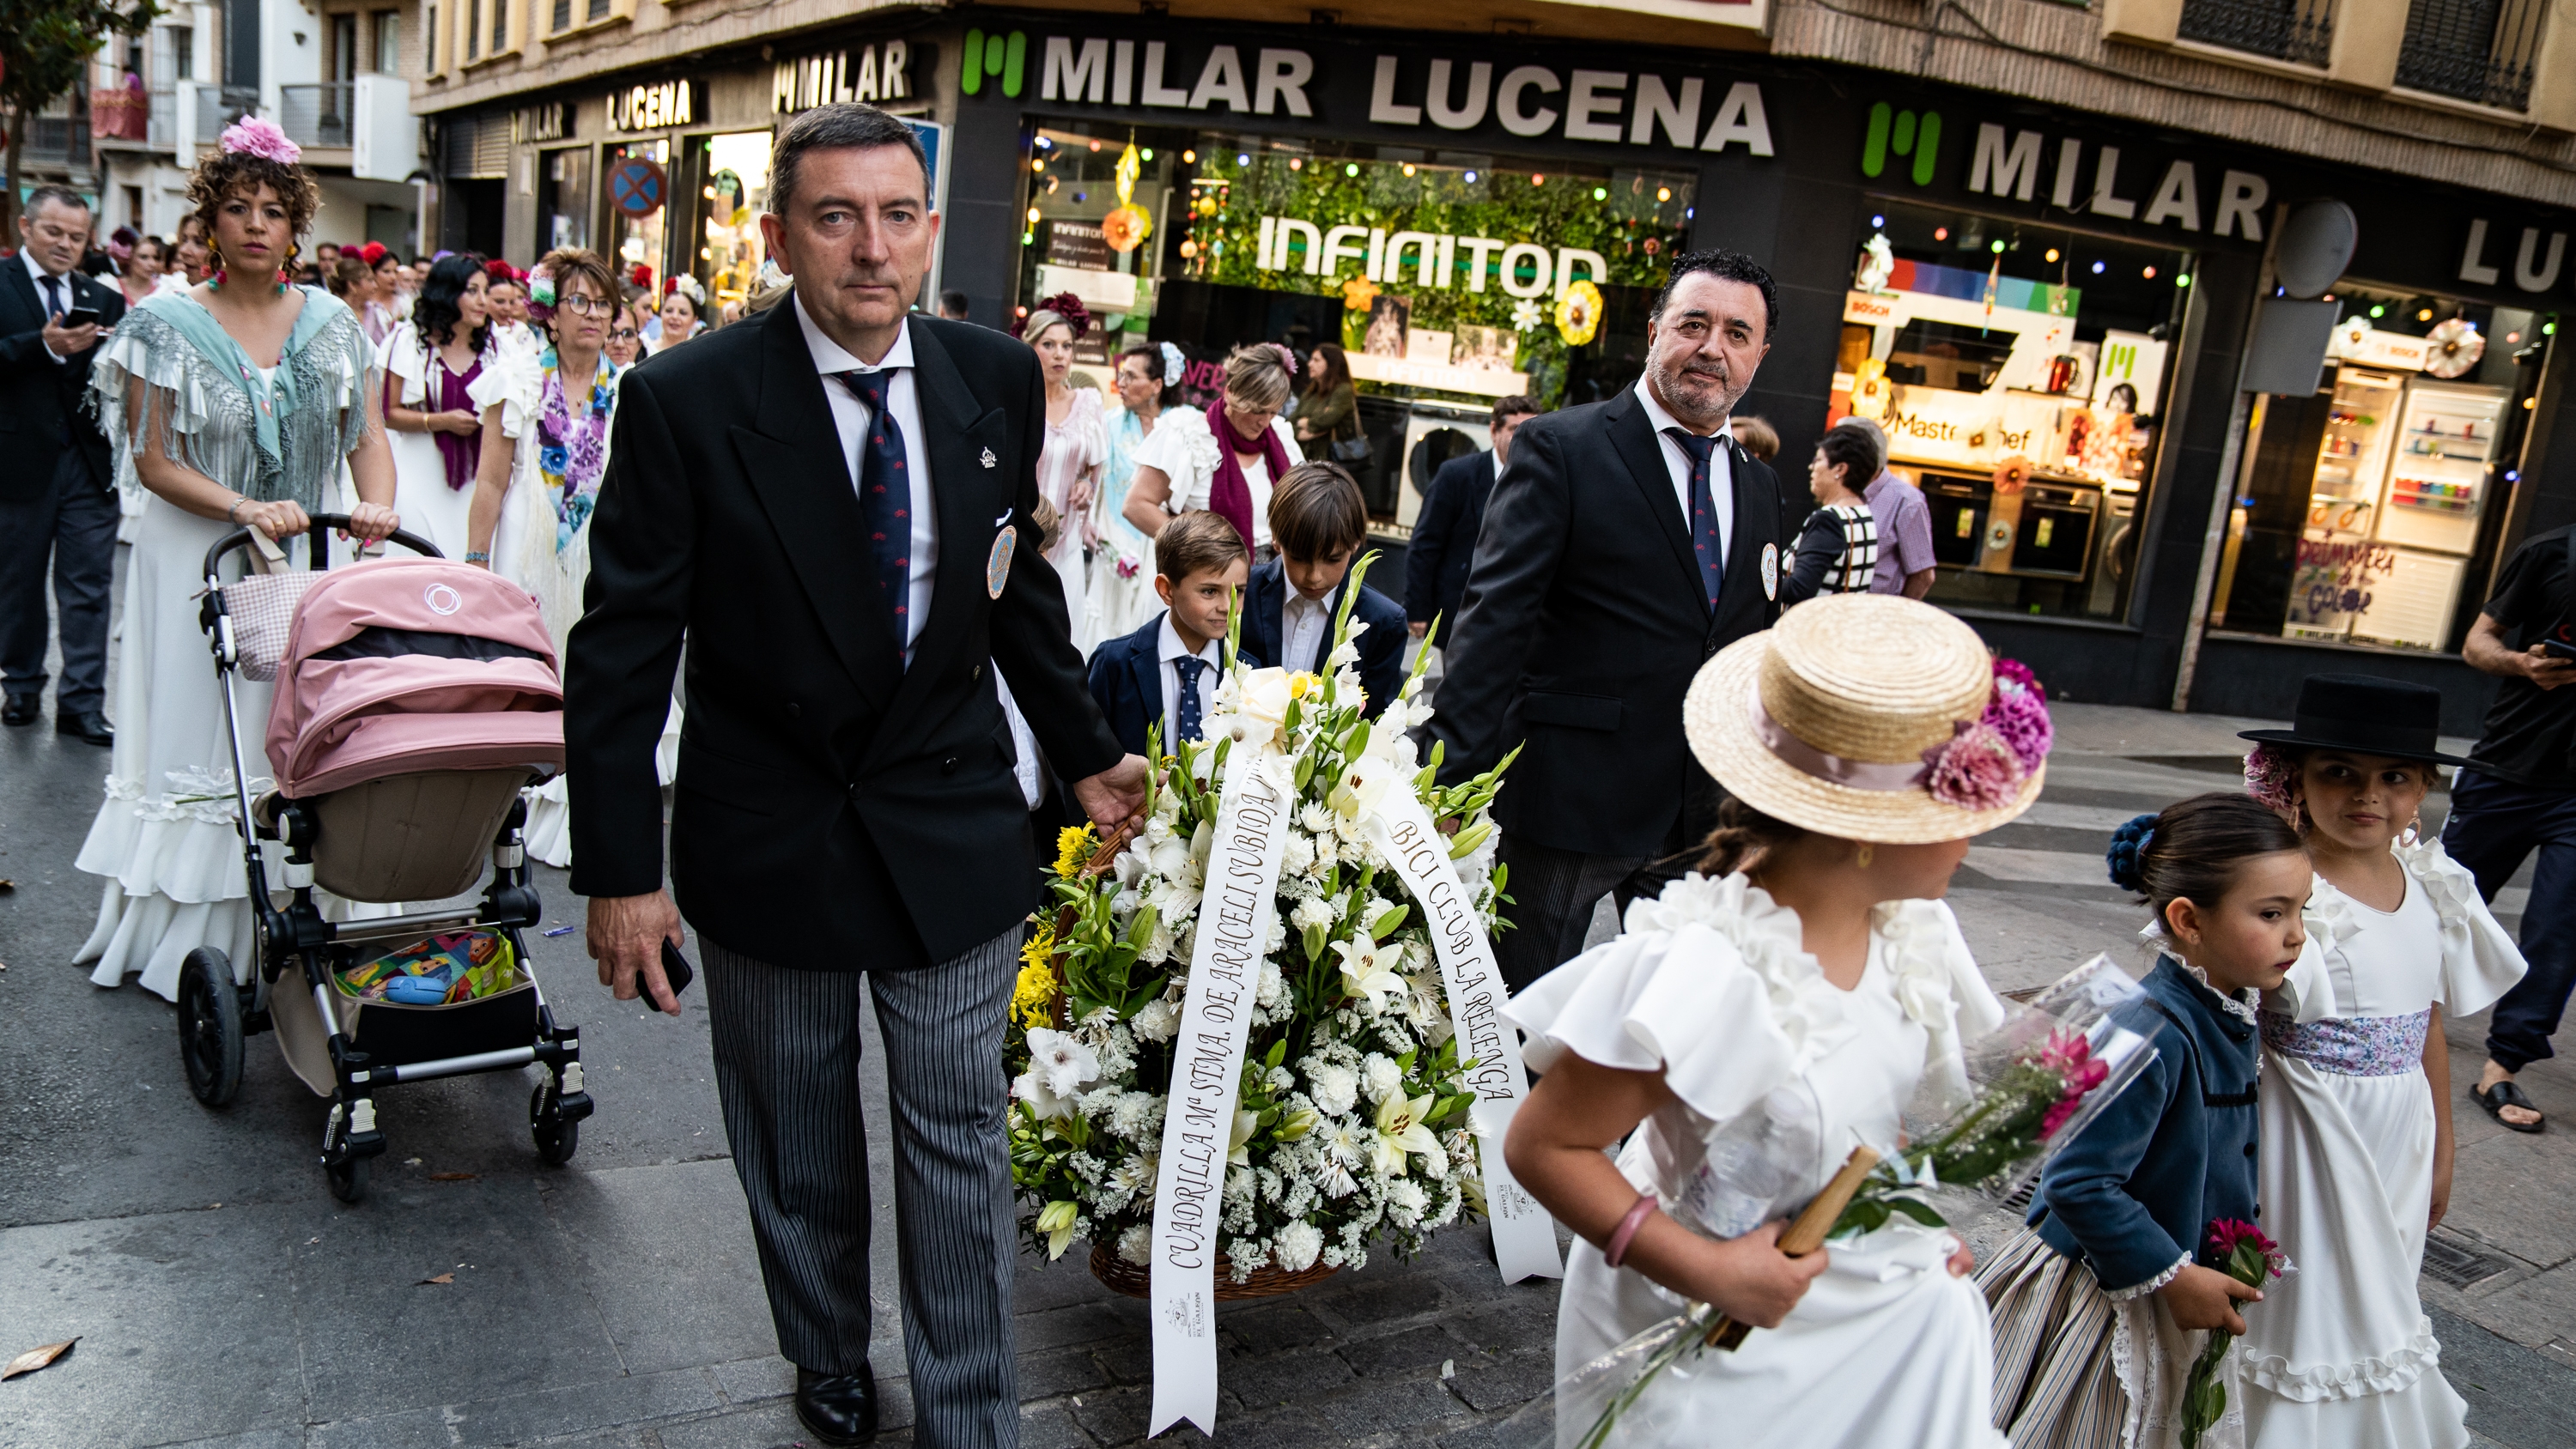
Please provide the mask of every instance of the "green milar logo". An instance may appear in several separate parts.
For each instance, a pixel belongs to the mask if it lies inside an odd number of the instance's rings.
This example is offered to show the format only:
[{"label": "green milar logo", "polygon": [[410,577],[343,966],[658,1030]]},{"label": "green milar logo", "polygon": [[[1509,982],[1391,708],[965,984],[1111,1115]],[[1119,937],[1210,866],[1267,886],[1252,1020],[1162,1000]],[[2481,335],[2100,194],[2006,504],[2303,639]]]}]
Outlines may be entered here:
[{"label": "green milar logo", "polygon": [[[1861,166],[1864,176],[1876,180],[1887,168],[1888,156],[1912,156],[1911,179],[1918,186],[1931,184],[1934,174],[1941,132],[1941,116],[1936,112],[1896,111],[1887,102],[1878,102],[1870,110]],[[970,37],[969,52],[971,57],[973,43]]]},{"label": "green milar logo", "polygon": [[971,96],[981,92],[986,76],[999,77],[1003,96],[1016,99],[1020,96],[1024,83],[1027,40],[1024,32],[1014,31],[1005,36],[998,34],[988,35],[979,29],[970,29],[966,34],[962,51],[959,85],[962,93]]}]

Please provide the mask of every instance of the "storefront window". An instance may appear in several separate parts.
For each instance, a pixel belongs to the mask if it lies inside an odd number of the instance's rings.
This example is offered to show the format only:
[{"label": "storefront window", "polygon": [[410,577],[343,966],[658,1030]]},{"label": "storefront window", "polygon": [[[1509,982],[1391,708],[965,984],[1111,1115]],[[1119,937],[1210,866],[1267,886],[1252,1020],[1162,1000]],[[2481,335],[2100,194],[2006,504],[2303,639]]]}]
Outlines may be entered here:
[{"label": "storefront window", "polygon": [[692,269],[707,288],[710,321],[720,320],[728,306],[738,309],[754,287],[765,254],[757,220],[766,203],[772,137],[768,130],[688,138],[690,173],[681,194],[694,198],[691,207],[697,244]]},{"label": "storefront window", "polygon": [[1955,608],[2096,619],[2125,617],[2168,386],[2169,340],[2179,325],[2191,280],[2191,255],[2016,221],[1872,199],[1869,230],[1846,301],[1831,416],[1855,414],[1877,420],[1890,437],[1890,469],[1923,488],[1930,506],[1938,571],[1929,600]]},{"label": "storefront window", "polygon": [[1453,452],[1480,445],[1492,398],[1526,391],[1552,407],[1600,400],[1632,384],[1644,365],[1646,313],[1674,252],[1686,243],[1695,173],[1604,167],[1495,155],[1074,122],[1045,122],[1030,137],[1019,307],[1071,290],[1108,324],[1077,352],[1086,363],[1104,365],[1118,333],[1178,343],[1194,362],[1188,386],[1210,397],[1218,360],[1240,343],[1277,340],[1304,357],[1324,342],[1346,348],[1372,456],[1357,471],[1374,513],[1391,522],[1408,521],[1431,469]]},{"label": "storefront window", "polygon": [[539,252],[589,246],[593,197],[590,182],[591,150],[585,147],[544,151],[539,162],[538,181]]},{"label": "storefront window", "polygon": [[2209,619],[2212,628],[2313,640],[2430,650],[2455,650],[2485,589],[2554,320],[2549,316],[2348,281],[2329,294],[2339,318],[2318,392],[2305,397],[2259,397],[2253,412]]}]

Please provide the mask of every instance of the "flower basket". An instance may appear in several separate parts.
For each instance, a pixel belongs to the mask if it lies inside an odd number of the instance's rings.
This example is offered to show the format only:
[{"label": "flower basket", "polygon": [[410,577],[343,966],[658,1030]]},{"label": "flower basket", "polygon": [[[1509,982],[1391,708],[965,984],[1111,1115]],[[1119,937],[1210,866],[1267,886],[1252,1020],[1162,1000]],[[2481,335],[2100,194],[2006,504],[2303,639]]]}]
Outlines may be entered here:
[{"label": "flower basket", "polygon": [[[1340,1268],[1319,1263],[1294,1273],[1267,1263],[1241,1282],[1233,1280],[1229,1258],[1220,1253],[1215,1261],[1215,1298],[1222,1303],[1280,1296],[1317,1284],[1339,1272]],[[1094,1245],[1088,1261],[1091,1272],[1101,1283],[1122,1295],[1142,1300],[1148,1297],[1150,1277],[1148,1267],[1129,1263],[1104,1245]]]}]

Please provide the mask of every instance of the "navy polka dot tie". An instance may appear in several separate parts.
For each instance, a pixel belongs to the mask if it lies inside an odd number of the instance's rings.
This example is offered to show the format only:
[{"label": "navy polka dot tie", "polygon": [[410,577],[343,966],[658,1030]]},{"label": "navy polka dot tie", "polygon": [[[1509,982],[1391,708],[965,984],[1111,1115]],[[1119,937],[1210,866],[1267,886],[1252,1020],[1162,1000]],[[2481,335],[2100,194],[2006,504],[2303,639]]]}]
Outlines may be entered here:
[{"label": "navy polka dot tie", "polygon": [[1680,427],[1665,429],[1666,435],[1679,443],[1690,458],[1689,487],[1691,537],[1707,603],[1713,610],[1721,593],[1724,557],[1724,546],[1712,498],[1710,479],[1710,461],[1717,439],[1695,435]]},{"label": "navy polka dot tie", "polygon": [[880,591],[890,609],[890,619],[899,645],[909,643],[910,489],[903,436],[887,401],[894,370],[844,372],[837,375],[869,410],[868,435],[860,452],[861,467],[857,490],[870,537]]},{"label": "navy polka dot tie", "polygon": [[1175,711],[1176,734],[1180,740],[1196,742],[1203,739],[1202,704],[1199,686],[1199,675],[1207,666],[1205,660],[1184,656],[1173,661],[1179,683],[1179,694]]}]

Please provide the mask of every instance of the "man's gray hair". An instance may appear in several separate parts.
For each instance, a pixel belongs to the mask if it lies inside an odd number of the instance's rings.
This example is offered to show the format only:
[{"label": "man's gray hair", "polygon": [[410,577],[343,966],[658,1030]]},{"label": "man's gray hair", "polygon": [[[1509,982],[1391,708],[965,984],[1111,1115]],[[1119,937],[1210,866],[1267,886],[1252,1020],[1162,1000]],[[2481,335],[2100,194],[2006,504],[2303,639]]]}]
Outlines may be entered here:
[{"label": "man's gray hair", "polygon": [[868,104],[848,103],[818,106],[795,115],[779,129],[771,157],[767,208],[772,214],[785,215],[793,203],[801,162],[807,153],[818,150],[865,149],[901,146],[921,165],[924,179],[923,205],[932,203],[927,157],[916,132],[907,122]]},{"label": "man's gray hair", "polygon": [[1852,431],[1861,435],[1871,444],[1875,458],[1871,471],[1872,478],[1886,469],[1890,445],[1884,429],[1874,420],[1856,415],[1847,415],[1834,425],[1835,429]]},{"label": "man's gray hair", "polygon": [[32,219],[49,203],[57,203],[86,213],[92,209],[88,200],[78,192],[59,184],[45,184],[33,188],[28,194],[23,215]]}]

